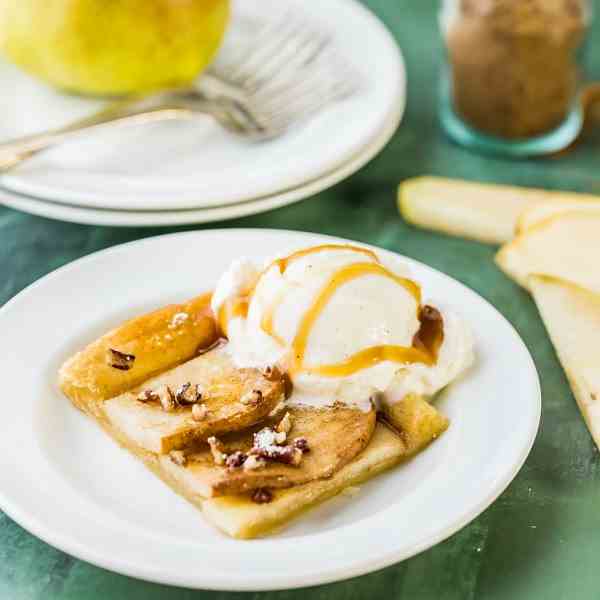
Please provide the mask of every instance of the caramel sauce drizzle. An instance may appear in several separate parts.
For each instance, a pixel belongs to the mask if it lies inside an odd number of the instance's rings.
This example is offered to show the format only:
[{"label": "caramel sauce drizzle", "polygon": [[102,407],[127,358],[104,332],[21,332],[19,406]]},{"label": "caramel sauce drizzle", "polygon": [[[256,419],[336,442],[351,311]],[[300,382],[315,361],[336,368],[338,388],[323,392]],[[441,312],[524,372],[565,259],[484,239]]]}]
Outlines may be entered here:
[{"label": "caramel sauce drizzle", "polygon": [[274,331],[274,325],[273,321],[275,312],[284,300],[284,290],[281,290],[273,302],[266,310],[261,321],[261,327],[263,331],[269,335],[281,346],[285,345],[286,341]]},{"label": "caramel sauce drizzle", "polygon": [[[311,254],[328,250],[350,250],[362,253],[379,262],[377,255],[372,251],[368,249],[353,245],[331,244],[324,244],[316,246],[302,249],[293,253],[286,257],[277,259],[264,268],[257,278],[257,282],[262,275],[276,265],[282,275],[284,274],[289,265],[295,261],[303,257]],[[254,290],[252,289],[246,295],[231,299],[225,302],[219,309],[219,313],[216,317],[221,331],[226,337],[227,334],[227,327],[229,320],[238,317],[247,317],[249,305],[253,295]],[[278,298],[275,305],[269,308],[261,323],[262,329],[282,345],[285,343],[273,330],[273,315],[278,305],[284,298]]]},{"label": "caramel sauce drizzle", "polygon": [[292,373],[300,370],[329,377],[349,375],[385,360],[393,360],[397,362],[415,362],[427,357],[425,352],[413,348],[397,346],[375,346],[359,352],[340,363],[315,367],[304,367],[303,363],[309,336],[316,321],[337,289],[346,283],[362,276],[370,274],[376,274],[389,278],[406,289],[420,305],[421,297],[420,287],[410,280],[396,275],[378,263],[353,263],[338,270],[323,288],[308,311],[304,314],[295,337],[292,343],[293,361],[291,368]]},{"label": "caramel sauce drizzle", "polygon": [[[260,275],[276,265],[282,275],[292,262],[310,254],[326,250],[354,250],[371,258],[376,262],[365,262],[353,263],[339,269],[324,286],[311,306],[303,316],[292,344],[292,364],[288,367],[291,373],[302,371],[327,377],[339,377],[348,376],[384,361],[390,361],[407,364],[411,363],[436,364],[439,349],[443,341],[443,321],[440,312],[429,306],[421,307],[421,291],[419,286],[412,280],[398,276],[381,265],[376,254],[370,250],[356,246],[330,244],[299,250],[285,258],[275,259]],[[362,276],[376,274],[392,280],[407,290],[417,302],[421,327],[414,337],[412,346],[382,345],[366,348],[350,356],[340,363],[316,366],[305,366],[304,361],[308,340],[314,324],[336,291],[344,284]],[[254,289],[246,295],[229,300],[221,306],[217,319],[222,332],[226,334],[229,320],[238,317],[246,317]],[[275,311],[284,299],[282,292],[267,309],[261,321],[261,328],[281,345],[285,345],[285,341],[275,333],[273,321]]]},{"label": "caramel sauce drizzle", "polygon": [[283,274],[289,265],[293,262],[303,257],[311,254],[329,250],[350,250],[362,253],[377,262],[379,262],[377,255],[371,250],[357,246],[351,245],[329,244],[325,244],[321,245],[302,249],[293,253],[286,257],[277,259],[268,266],[266,270],[270,269],[274,265],[278,266],[281,274]]}]

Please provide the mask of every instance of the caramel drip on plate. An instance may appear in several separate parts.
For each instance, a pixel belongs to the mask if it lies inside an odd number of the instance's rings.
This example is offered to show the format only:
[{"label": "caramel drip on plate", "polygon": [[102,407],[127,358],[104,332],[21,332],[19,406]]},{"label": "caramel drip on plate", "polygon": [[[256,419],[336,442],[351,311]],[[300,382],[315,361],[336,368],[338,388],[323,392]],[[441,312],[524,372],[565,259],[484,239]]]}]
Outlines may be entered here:
[{"label": "caramel drip on plate", "polygon": [[303,363],[309,336],[316,321],[337,289],[348,282],[365,275],[374,274],[389,278],[406,289],[420,305],[421,295],[420,288],[417,284],[410,280],[396,275],[378,263],[353,263],[338,270],[321,290],[314,303],[303,316],[292,344],[293,359],[292,372],[297,372],[301,370],[330,377],[340,376],[354,373],[384,360],[394,360],[398,362],[414,362],[427,356],[420,350],[415,353],[412,348],[397,346],[378,346],[367,349],[356,354],[341,363],[316,367],[303,368]]}]

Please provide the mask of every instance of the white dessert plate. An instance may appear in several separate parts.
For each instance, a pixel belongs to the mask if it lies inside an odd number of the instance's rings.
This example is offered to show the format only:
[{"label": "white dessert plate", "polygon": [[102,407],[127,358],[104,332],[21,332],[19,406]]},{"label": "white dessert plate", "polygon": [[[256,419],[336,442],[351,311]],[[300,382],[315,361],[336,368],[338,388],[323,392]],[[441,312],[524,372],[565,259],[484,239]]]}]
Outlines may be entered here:
[{"label": "white dessert plate", "polygon": [[258,258],[335,238],[287,231],[230,229],[182,233],[145,239],[99,252],[58,269],[21,292],[0,310],[4,397],[10,399],[0,424],[0,508],[34,535],[81,559],[118,572],[156,582],[219,590],[261,590],[301,587],[338,580],[376,570],[421,552],[451,535],[483,511],[510,483],[527,457],[539,426],[541,403],[539,382],[531,357],[517,333],[495,309],[475,293],[449,277],[418,262],[400,257],[423,285],[425,296],[451,306],[468,320],[476,334],[477,364],[467,375],[449,387],[436,402],[452,422],[447,432],[417,457],[361,486],[358,495],[341,495],[297,518],[290,526],[267,538],[248,541],[231,540],[208,525],[199,512],[156,478],[143,465],[119,447],[89,419],[77,411],[56,387],[56,372],[64,359],[113,325],[138,313],[209,290],[231,260],[242,255]]},{"label": "white dessert plate", "polygon": [[82,224],[112,226],[171,226],[194,223],[205,223],[242,217],[263,212],[284,206],[306,198],[332,186],[355,172],[368,162],[385,146],[396,130],[401,119],[403,108],[403,104],[397,104],[370,143],[348,161],[331,172],[321,177],[292,189],[256,199],[221,207],[158,211],[132,211],[90,208],[47,201],[0,188],[0,203],[22,211],[43,217]]},{"label": "white dessert plate", "polygon": [[[88,207],[131,210],[160,210],[223,206],[282,192],[316,179],[346,163],[373,140],[390,116],[405,105],[405,70],[400,52],[393,38],[379,20],[356,0],[329,0],[323,3],[312,3],[301,0],[237,0],[234,4],[236,14],[264,20],[281,13],[283,4],[295,7],[330,35],[339,51],[360,73],[362,90],[348,99],[331,105],[313,118],[279,139],[259,144],[242,141],[227,134],[209,119],[181,122],[166,122],[127,129],[117,128],[82,137],[37,156],[13,171],[0,177],[0,185],[18,193],[52,201]],[[61,94],[32,79],[5,63],[0,63],[0,89],[12,91],[0,96],[0,139],[16,137],[64,124],[98,109],[100,101]],[[235,37],[236,23],[246,22],[233,18],[231,34]]]}]

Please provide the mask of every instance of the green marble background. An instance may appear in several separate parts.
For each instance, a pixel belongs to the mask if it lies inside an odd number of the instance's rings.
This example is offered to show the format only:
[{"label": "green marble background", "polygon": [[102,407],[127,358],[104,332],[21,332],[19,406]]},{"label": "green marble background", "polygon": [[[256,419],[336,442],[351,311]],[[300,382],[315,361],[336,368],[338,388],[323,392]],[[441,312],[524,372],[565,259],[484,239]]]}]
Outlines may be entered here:
[{"label": "green marble background", "polygon": [[[533,355],[543,383],[543,421],[535,446],[522,471],[501,497],[475,521],[443,543],[407,561],[363,577],[309,589],[258,594],[215,593],[165,587],[117,575],[68,556],[33,537],[0,512],[0,599],[5,600],[121,600],[200,600],[210,598],[229,600],[254,597],[266,600],[368,599],[453,600],[474,599],[559,600],[600,599],[600,463],[597,451],[581,419],[564,376],[530,297],[504,277],[491,263],[495,248],[410,228],[397,215],[394,200],[397,183],[408,176],[430,173],[484,180],[587,191],[600,191],[600,154],[593,138],[563,158],[518,162],[483,157],[452,145],[441,135],[436,122],[437,66],[440,52],[436,29],[436,2],[432,0],[369,0],[365,1],[390,28],[406,54],[409,82],[408,108],[403,124],[385,150],[369,165],[343,183],[304,202],[271,212],[214,226],[269,227],[305,230],[336,235],[372,243],[416,258],[462,281],[495,305],[517,328]],[[96,250],[151,235],[200,227],[141,229],[79,226],[42,219],[0,207],[0,303],[4,303],[21,289],[53,269]],[[600,78],[600,26],[591,37],[591,72]]]}]

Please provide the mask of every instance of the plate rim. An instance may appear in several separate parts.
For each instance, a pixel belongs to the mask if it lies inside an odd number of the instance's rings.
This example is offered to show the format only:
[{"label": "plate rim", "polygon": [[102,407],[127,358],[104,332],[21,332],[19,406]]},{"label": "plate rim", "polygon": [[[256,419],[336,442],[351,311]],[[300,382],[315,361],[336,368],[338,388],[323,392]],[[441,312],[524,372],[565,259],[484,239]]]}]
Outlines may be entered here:
[{"label": "plate rim", "polygon": [[[463,293],[474,296],[494,312],[496,317],[507,326],[516,343],[520,346],[528,359],[527,372],[533,384],[532,406],[534,410],[528,429],[528,441],[521,449],[519,457],[487,493],[470,510],[441,529],[407,548],[383,553],[379,556],[350,567],[335,567],[322,570],[308,581],[303,577],[286,574],[273,585],[268,582],[274,578],[264,574],[248,583],[237,581],[233,583],[224,582],[222,576],[216,575],[212,580],[204,575],[199,579],[180,574],[174,575],[168,574],[160,575],[125,561],[104,556],[75,539],[64,539],[62,533],[54,531],[34,516],[22,511],[8,500],[4,491],[0,488],[0,509],[29,532],[56,548],[105,569],[152,582],[201,589],[236,591],[261,591],[299,588],[334,582],[372,572],[411,557],[439,543],[461,529],[485,510],[509,485],[523,466],[533,446],[540,426],[542,405],[540,380],[532,357],[526,345],[514,327],[490,302],[456,279],[424,263],[390,250],[358,241],[363,245],[391,254],[445,279],[459,286]],[[57,268],[29,285],[0,307],[0,320],[8,309],[36,290],[44,282],[89,262],[93,262],[98,256],[119,252],[130,246],[156,243],[156,239],[213,234],[234,236],[241,233],[307,237],[352,242],[350,239],[301,231],[260,228],[231,228],[171,233],[139,239],[94,252]]]},{"label": "plate rim", "polygon": [[[172,226],[207,223],[251,216],[293,204],[309,198],[332,187],[351,176],[365,166],[382,151],[397,131],[406,109],[406,80],[404,80],[402,91],[404,101],[397,104],[387,118],[382,127],[364,147],[338,168],[298,187],[268,196],[260,197],[235,204],[218,207],[190,209],[176,209],[164,211],[133,211],[93,208],[54,202],[22,194],[0,187],[0,203],[18,211],[53,220],[89,225],[128,227],[143,227]],[[138,221],[141,216],[144,220]]]}]

